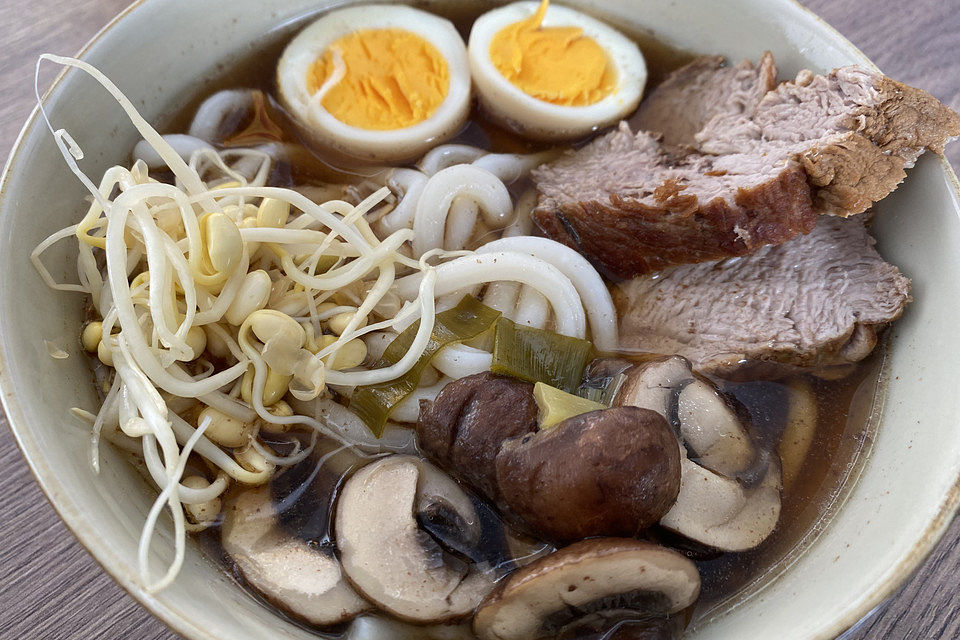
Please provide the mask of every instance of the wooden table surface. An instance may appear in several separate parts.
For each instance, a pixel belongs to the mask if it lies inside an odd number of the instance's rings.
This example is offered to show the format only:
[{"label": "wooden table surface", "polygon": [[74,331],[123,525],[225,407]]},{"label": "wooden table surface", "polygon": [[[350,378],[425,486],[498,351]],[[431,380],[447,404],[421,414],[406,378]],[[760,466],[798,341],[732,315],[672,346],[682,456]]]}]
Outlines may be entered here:
[{"label": "wooden table surface", "polygon": [[[0,529],[0,639],[142,640],[171,639],[176,637],[114,583],[72,537],[40,493],[0,415]],[[836,27],[892,77],[925,89],[960,110],[960,0],[806,0],[806,4]],[[32,82],[34,61],[40,52],[72,53],[128,3],[124,0],[1,0],[0,39],[4,51],[0,77],[0,159],[7,155],[19,130],[33,106]],[[960,572],[960,520],[956,520],[933,555],[902,591],[848,634],[845,639],[927,640],[960,638],[960,589],[955,578]],[[947,151],[955,167],[960,167],[960,142]]]}]

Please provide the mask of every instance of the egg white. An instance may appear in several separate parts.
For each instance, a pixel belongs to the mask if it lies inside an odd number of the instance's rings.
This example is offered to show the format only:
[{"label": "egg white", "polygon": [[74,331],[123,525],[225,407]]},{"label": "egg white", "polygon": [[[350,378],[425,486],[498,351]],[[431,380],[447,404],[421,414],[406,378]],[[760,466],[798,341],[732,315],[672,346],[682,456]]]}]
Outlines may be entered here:
[{"label": "egg white", "polygon": [[525,93],[499,72],[490,58],[490,44],[495,35],[508,26],[526,19],[536,12],[540,2],[521,1],[487,12],[474,22],[469,39],[468,52],[473,80],[482,105],[493,118],[525,136],[545,140],[567,140],[583,136],[599,128],[610,125],[635,110],[643,93],[647,77],[645,60],[636,44],[608,25],[572,9],[550,4],[543,22],[544,27],[576,26],[582,29],[584,35],[593,38],[605,52],[616,73],[616,86],[614,91],[594,104],[583,106],[558,105],[541,100]]},{"label": "egg white", "polygon": [[[471,81],[465,45],[455,27],[447,20],[426,12],[402,5],[359,5],[329,12],[307,27],[288,44],[278,64],[277,77],[278,91],[283,105],[298,122],[302,130],[315,144],[363,161],[386,162],[407,160],[419,157],[425,151],[455,134],[463,124],[469,112],[471,97]],[[433,45],[447,62],[449,73],[449,86],[445,99],[429,118],[414,125],[394,130],[372,130],[351,126],[337,119],[313,99],[307,88],[308,71],[316,60],[324,54],[332,43],[344,36],[362,29],[388,29],[402,29],[417,35]]]}]

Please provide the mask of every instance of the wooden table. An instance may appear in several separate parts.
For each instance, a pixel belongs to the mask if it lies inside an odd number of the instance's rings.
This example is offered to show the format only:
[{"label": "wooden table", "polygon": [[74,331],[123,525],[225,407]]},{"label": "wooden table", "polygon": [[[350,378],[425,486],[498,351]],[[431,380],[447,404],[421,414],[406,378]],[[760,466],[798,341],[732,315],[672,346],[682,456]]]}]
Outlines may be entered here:
[{"label": "wooden table", "polygon": [[[116,585],[75,541],[40,493],[0,416],[0,526],[0,639],[142,640],[169,639],[176,637]],[[806,4],[845,34],[892,77],[926,89],[960,110],[960,2],[953,0],[806,0]],[[0,157],[5,157],[33,105],[32,81],[34,60],[39,52],[72,53],[127,4],[127,0],[0,0],[4,11],[0,26],[0,38],[5,50],[0,82]],[[956,521],[933,555],[902,591],[845,637],[849,639],[882,638],[888,640],[960,638],[960,592],[955,578],[960,570],[960,521]],[[948,152],[954,166],[960,167],[960,142]]]}]

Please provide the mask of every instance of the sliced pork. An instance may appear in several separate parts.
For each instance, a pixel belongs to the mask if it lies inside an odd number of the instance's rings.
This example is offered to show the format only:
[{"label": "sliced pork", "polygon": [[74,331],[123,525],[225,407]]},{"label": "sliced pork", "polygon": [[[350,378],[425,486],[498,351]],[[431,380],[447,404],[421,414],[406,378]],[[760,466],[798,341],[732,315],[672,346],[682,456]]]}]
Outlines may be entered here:
[{"label": "sliced pork", "polygon": [[[753,102],[773,72],[773,61],[766,55],[757,67],[745,62],[733,68],[719,67],[716,58],[698,60],[676,72],[653,94],[638,116],[639,123],[660,131],[633,133],[625,122],[616,130],[534,172],[540,197],[534,217],[544,233],[585,253],[608,277],[625,278],[670,266],[745,255],[765,245],[778,244],[812,230],[820,213],[859,214],[892,191],[925,148],[940,153],[948,137],[960,135],[960,117],[927,93],[858,67],[843,67],[823,77],[803,70],[793,82],[782,84]],[[671,122],[671,110],[679,116]]]},{"label": "sliced pork", "polygon": [[680,266],[620,283],[614,292],[621,323],[621,341],[625,348],[663,354],[679,354],[690,360],[696,372],[727,377],[775,377],[804,370],[829,368],[852,363],[868,355],[876,343],[876,331],[899,316],[910,299],[908,279],[878,255],[872,238],[860,220],[824,216],[811,233],[780,245],[766,247],[748,256],[710,263]]},{"label": "sliced pork", "polygon": [[663,144],[675,146],[697,146],[696,135],[711,121],[723,122],[750,116],[767,93],[776,87],[777,70],[772,55],[766,51],[757,65],[746,59],[736,66],[726,66],[724,56],[703,56],[672,73],[646,97],[636,115],[629,122],[634,129],[662,134]]}]

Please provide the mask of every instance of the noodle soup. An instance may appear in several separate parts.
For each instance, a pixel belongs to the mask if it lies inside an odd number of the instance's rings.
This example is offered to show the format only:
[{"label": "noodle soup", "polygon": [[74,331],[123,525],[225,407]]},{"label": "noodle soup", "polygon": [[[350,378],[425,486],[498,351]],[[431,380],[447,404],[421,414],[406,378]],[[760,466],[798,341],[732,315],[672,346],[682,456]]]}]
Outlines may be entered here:
[{"label": "noodle soup", "polygon": [[[118,98],[143,135],[129,167],[113,167],[100,179],[88,214],[35,251],[35,264],[51,285],[91,296],[81,338],[106,389],[100,414],[90,417],[95,438],[128,450],[160,492],[140,543],[148,551],[161,509],[171,514],[179,548],[173,564],[158,573],[144,553],[140,578],[152,590],[174,581],[190,531],[269,607],[327,637],[543,638],[679,637],[690,620],[721,606],[803,547],[838,498],[870,426],[861,402],[875,391],[883,356],[882,330],[908,303],[907,282],[864,241],[858,260],[878,265],[868,276],[891,288],[881,317],[863,300],[836,334],[809,345],[705,353],[699,337],[663,350],[635,300],[649,283],[666,296],[672,279],[705,263],[714,273],[756,264],[759,285],[790,245],[843,234],[869,238],[859,222],[814,230],[753,249],[676,249],[660,229],[662,268],[646,253],[627,260],[593,253],[605,240],[611,205],[627,219],[638,209],[619,194],[607,204],[556,205],[550,173],[608,149],[627,124],[652,119],[653,106],[694,72],[760,80],[773,60],[731,67],[667,49],[649,37],[631,39],[589,16],[543,1],[446,18],[409,7],[354,7],[308,17],[193,98],[156,133],[100,72],[72,59],[49,59],[86,70]],[[712,168],[717,156],[675,145],[650,157],[678,163],[661,191],[629,193],[669,207],[701,170],[705,180],[733,180]],[[39,256],[48,244],[70,236],[79,240],[78,285],[54,283]],[[416,80],[405,75],[401,59],[420,70]],[[634,250],[647,251],[653,236],[641,236]],[[582,210],[599,220],[583,228]],[[698,137],[724,114],[713,114]],[[828,259],[849,259],[832,247]],[[632,147],[620,155],[646,158]]]}]

